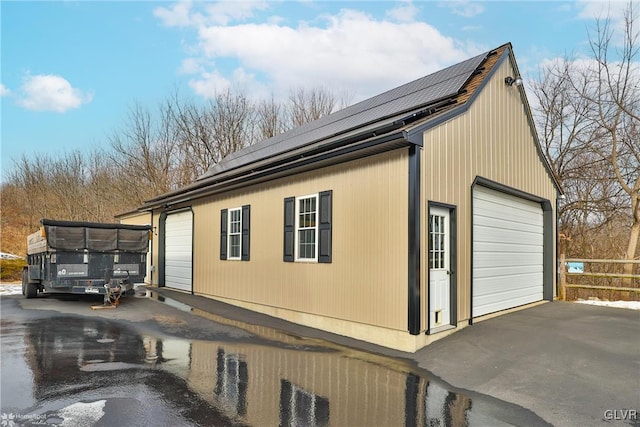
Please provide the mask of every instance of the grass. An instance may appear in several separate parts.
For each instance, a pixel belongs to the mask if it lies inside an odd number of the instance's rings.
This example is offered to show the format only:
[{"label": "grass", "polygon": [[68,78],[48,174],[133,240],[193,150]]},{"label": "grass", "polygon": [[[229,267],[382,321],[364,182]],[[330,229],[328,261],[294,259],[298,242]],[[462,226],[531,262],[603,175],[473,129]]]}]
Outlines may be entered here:
[{"label": "grass", "polygon": [[21,282],[22,278],[22,271],[24,266],[26,266],[26,261],[23,259],[0,259],[0,280],[4,282]]}]

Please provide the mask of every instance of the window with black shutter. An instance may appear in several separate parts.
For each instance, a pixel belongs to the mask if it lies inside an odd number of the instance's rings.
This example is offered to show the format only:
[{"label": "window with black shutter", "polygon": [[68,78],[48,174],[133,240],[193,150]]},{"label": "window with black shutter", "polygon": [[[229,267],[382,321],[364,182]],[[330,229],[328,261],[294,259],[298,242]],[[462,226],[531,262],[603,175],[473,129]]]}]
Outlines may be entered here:
[{"label": "window with black shutter", "polygon": [[284,200],[284,254],[283,258],[285,262],[309,262],[332,263],[332,190],[316,194],[296,197],[289,197]]},{"label": "window with black shutter", "polygon": [[250,205],[245,205],[240,208],[221,209],[220,260],[239,260],[248,261],[250,258]]}]

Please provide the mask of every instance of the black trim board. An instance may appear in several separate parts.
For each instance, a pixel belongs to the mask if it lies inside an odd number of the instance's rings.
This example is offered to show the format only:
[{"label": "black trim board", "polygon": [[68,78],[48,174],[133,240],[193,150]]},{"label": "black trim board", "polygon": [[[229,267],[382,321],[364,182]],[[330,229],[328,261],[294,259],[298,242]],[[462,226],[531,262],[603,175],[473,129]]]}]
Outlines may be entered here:
[{"label": "black trim board", "polygon": [[418,335],[420,331],[420,255],[421,237],[420,224],[421,220],[420,211],[420,181],[421,177],[420,172],[420,165],[421,149],[415,145],[409,146],[408,203],[408,329],[411,335]]},{"label": "black trim board", "polygon": [[[147,256],[151,257],[150,266],[148,273],[149,280],[149,284],[153,284],[155,282],[153,281],[155,270],[154,272],[153,265],[153,257],[154,253],[153,248],[154,248],[153,241],[150,246],[149,255]],[[150,221],[152,228],[153,235],[152,239],[154,239],[158,237],[158,232],[157,228],[153,226],[154,222],[154,212],[150,211],[151,220]]]},{"label": "black trim board", "polygon": [[469,324],[473,324],[473,266],[474,262],[473,257],[473,245],[474,241],[473,230],[473,218],[474,208],[473,203],[474,189],[477,185],[510,195],[534,202],[539,203],[543,211],[543,300],[553,301],[553,278],[556,268],[553,258],[554,224],[555,214],[549,200],[483,177],[477,176],[472,183],[470,197],[471,216],[470,220],[471,224],[470,233],[471,242],[470,265],[471,274],[470,277],[470,311]]},{"label": "black trim board", "polygon": [[[457,269],[458,265],[457,230],[457,206],[455,205],[433,201],[427,201],[427,208],[426,226],[425,235],[427,236],[426,263],[426,282],[427,296],[430,296],[430,268],[429,261],[430,241],[428,237],[429,229],[429,221],[430,209],[433,207],[447,209],[449,210],[449,245],[450,249],[449,253],[450,275],[450,325],[457,326],[457,320],[458,316],[457,309]],[[431,302],[429,297],[426,309],[426,334],[431,334],[430,316]]]}]

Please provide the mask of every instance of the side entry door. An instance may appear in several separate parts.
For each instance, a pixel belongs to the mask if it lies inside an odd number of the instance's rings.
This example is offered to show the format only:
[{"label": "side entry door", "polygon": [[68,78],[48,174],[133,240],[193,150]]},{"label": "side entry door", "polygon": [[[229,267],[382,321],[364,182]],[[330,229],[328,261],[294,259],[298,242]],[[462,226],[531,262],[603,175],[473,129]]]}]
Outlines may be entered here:
[{"label": "side entry door", "polygon": [[450,253],[451,249],[450,226],[450,213],[449,209],[440,207],[429,207],[429,225],[428,236],[429,258],[428,262],[429,266],[429,321],[430,329],[451,324],[451,269],[450,265],[451,259]]}]

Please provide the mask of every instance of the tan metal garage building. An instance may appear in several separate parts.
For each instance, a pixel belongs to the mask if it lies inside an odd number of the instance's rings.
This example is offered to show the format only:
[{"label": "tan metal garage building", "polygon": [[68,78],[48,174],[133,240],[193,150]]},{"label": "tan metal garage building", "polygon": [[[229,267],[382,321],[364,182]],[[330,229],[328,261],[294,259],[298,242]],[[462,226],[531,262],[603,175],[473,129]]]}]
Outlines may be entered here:
[{"label": "tan metal garage building", "polygon": [[[510,43],[502,46],[232,154],[191,185],[147,201],[138,213],[149,218],[158,232],[152,248],[152,283],[209,297],[313,327],[411,352],[480,318],[554,297],[556,277],[556,198],[560,191],[542,154]],[[136,215],[128,214],[122,221],[136,221]]]}]

